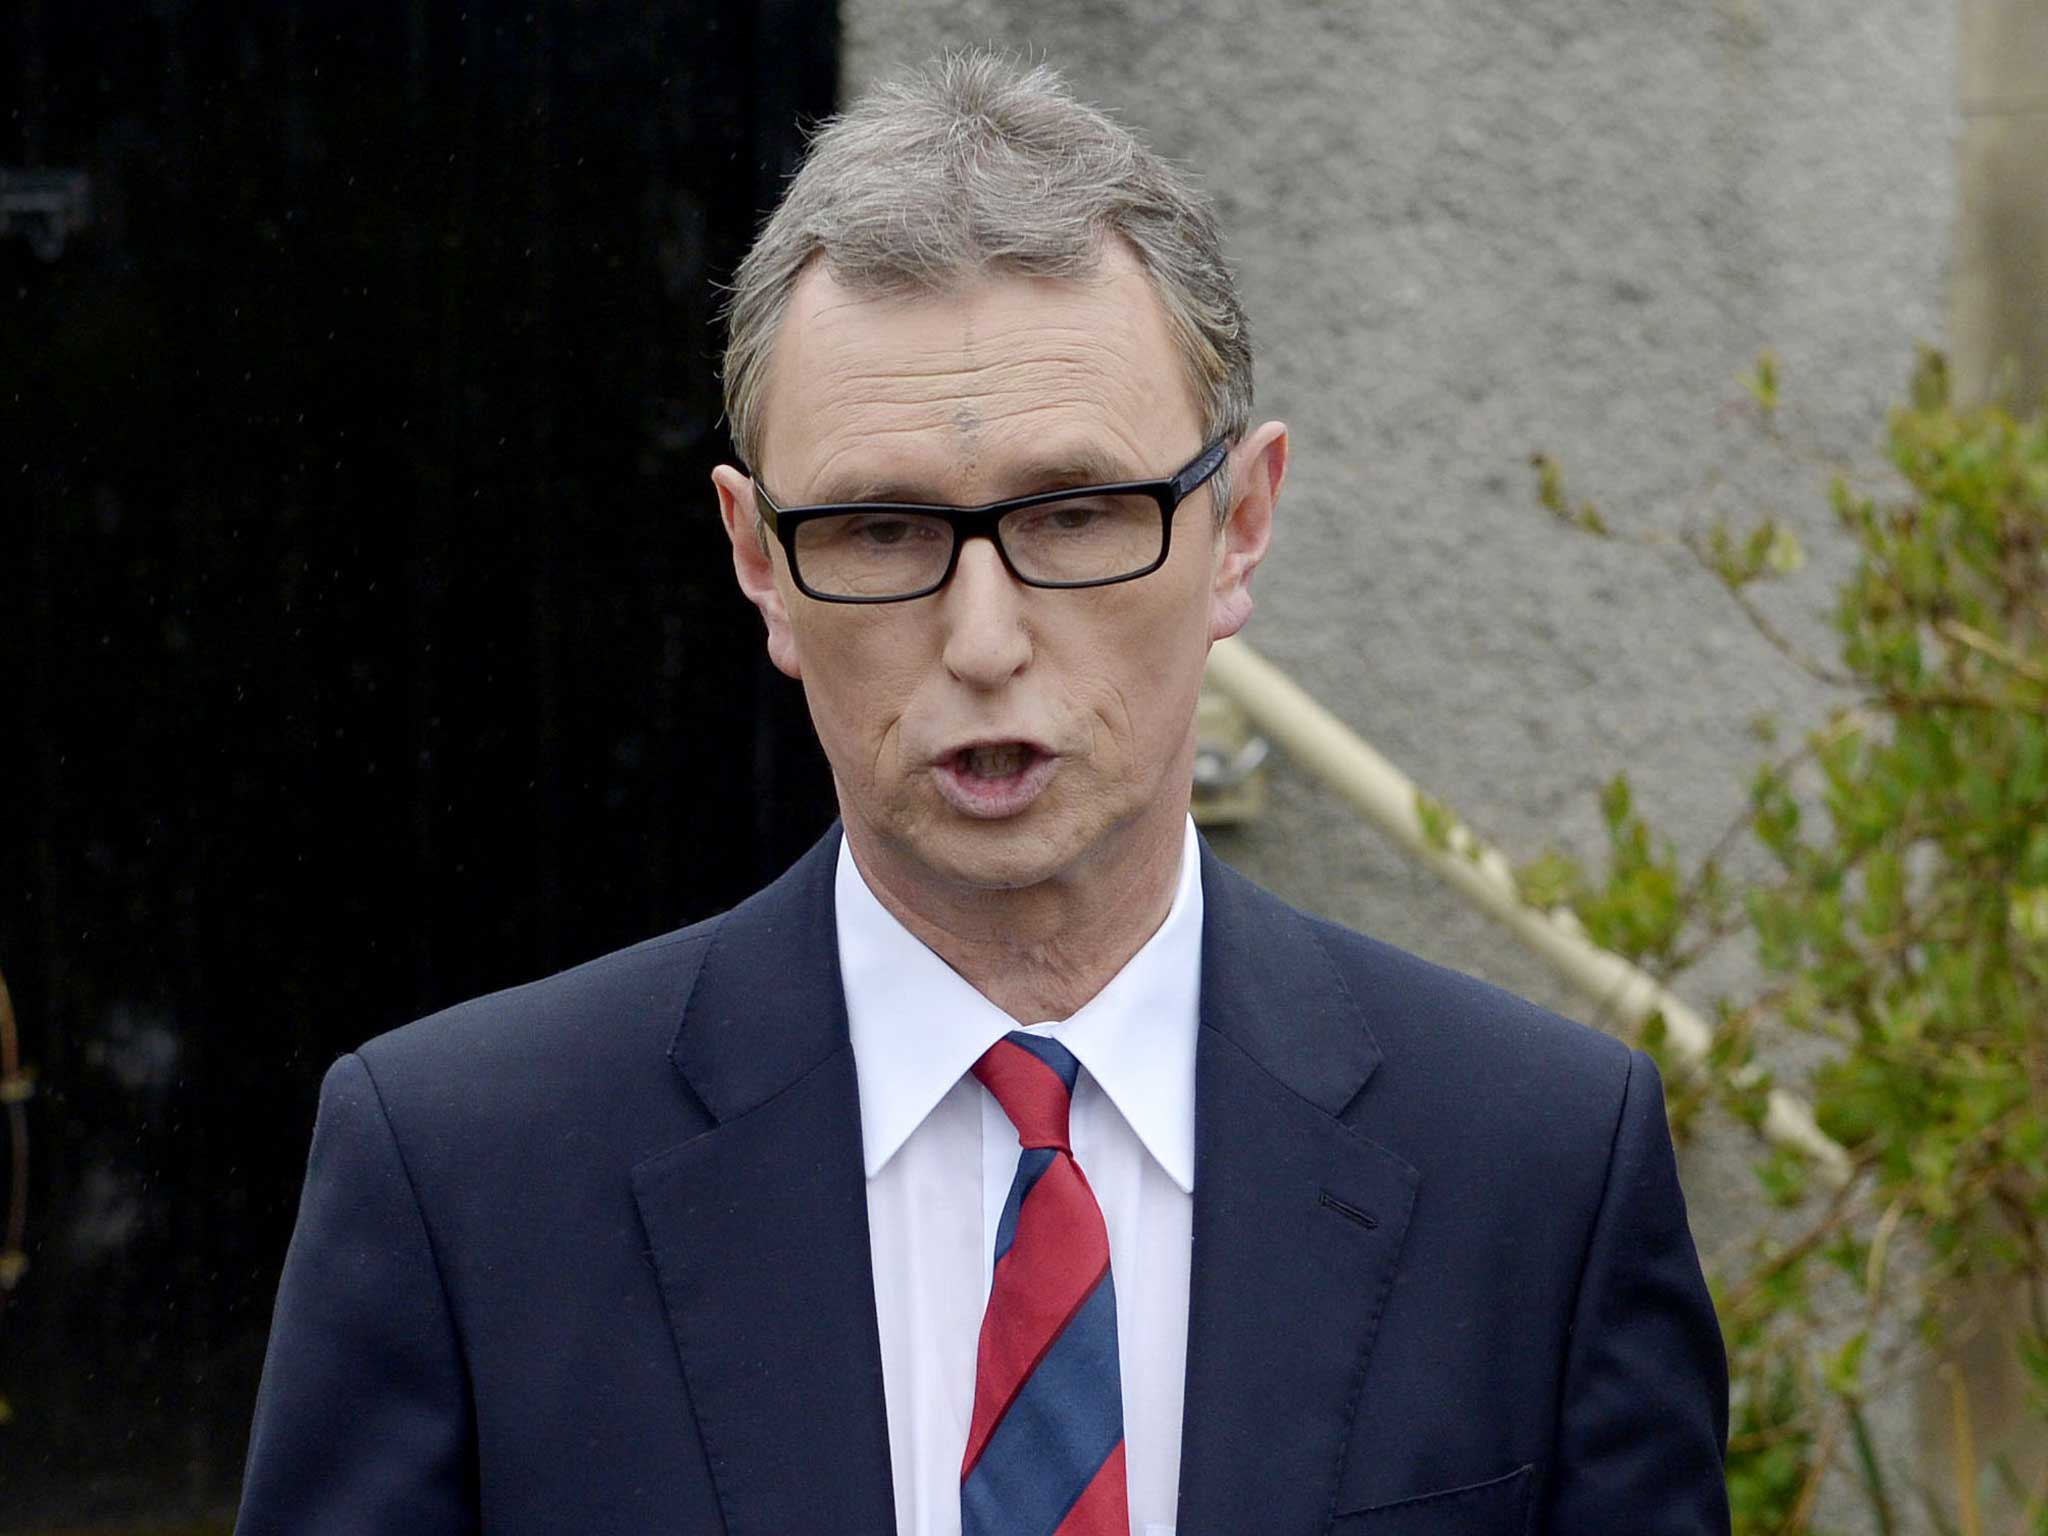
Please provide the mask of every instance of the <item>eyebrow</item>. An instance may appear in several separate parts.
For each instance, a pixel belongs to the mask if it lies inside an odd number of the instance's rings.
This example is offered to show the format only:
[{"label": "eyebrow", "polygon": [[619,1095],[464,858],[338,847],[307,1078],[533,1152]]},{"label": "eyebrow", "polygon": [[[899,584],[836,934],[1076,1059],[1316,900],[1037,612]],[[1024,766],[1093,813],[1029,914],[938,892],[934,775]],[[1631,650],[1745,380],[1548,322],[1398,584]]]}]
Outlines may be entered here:
[{"label": "eyebrow", "polygon": [[[1006,495],[989,499],[998,501],[1045,491],[1162,478],[1135,471],[1121,458],[1091,449],[1082,449],[1020,466],[1005,478],[1011,488]],[[836,481],[827,479],[807,505],[882,503],[942,506],[960,505],[936,493],[930,483],[906,478],[872,477],[858,480]]]}]

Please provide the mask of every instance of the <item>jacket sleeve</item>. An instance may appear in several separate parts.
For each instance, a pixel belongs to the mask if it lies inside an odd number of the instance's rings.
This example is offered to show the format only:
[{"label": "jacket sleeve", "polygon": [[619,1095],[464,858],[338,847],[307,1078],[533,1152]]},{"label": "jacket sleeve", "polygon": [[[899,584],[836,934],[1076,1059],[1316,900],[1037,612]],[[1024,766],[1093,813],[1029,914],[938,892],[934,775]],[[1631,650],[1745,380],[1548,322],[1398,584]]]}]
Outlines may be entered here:
[{"label": "jacket sleeve", "polygon": [[375,1085],[359,1056],[339,1060],[325,1078],[298,1219],[283,1271],[256,1408],[237,1531],[243,1536],[403,1533],[407,1536],[449,1536],[478,1530],[474,1440],[469,1383],[428,1228]]},{"label": "jacket sleeve", "polygon": [[1723,1469],[1728,1417],[1727,1368],[1721,1333],[1689,1231],[1656,1068],[1645,1054],[1633,1054],[1599,1208],[1582,1269],[1567,1352],[1556,1451],[1540,1531],[1552,1536],[1628,1531],[1634,1536],[1725,1536],[1730,1528]]}]

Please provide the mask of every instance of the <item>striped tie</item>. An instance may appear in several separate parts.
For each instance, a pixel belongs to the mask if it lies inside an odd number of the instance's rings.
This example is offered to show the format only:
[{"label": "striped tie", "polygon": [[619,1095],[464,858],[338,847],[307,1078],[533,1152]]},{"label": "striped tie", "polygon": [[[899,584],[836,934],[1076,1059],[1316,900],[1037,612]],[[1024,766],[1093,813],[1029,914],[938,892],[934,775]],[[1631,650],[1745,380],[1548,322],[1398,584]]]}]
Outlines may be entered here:
[{"label": "striped tie", "polygon": [[962,1466],[962,1536],[1129,1536],[1115,1297],[1104,1218],[1068,1144],[1069,1111],[1078,1065],[1071,1053],[1051,1040],[1015,1031],[989,1049],[972,1069],[1018,1130],[1022,1154],[995,1236],[993,1283],[981,1328],[973,1415]]}]

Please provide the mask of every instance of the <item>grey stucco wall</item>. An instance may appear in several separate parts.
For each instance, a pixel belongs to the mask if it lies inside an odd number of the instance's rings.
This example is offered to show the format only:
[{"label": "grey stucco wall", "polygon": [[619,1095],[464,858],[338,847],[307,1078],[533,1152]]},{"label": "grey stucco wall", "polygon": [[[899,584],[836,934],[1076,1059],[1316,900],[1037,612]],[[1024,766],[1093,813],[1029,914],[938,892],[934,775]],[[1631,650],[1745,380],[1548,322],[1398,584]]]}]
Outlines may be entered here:
[{"label": "grey stucco wall", "polygon": [[[1885,407],[1902,394],[1917,342],[1942,342],[1958,131],[1953,13],[1911,0],[1420,0],[1416,3],[1190,0],[845,0],[846,90],[949,45],[991,41],[1046,58],[1202,178],[1219,202],[1257,335],[1261,413],[1291,423],[1295,458],[1248,639],[1517,862],[1554,843],[1591,858],[1601,846],[1596,787],[1625,769],[1650,816],[1696,856],[1740,810],[1759,747],[1747,722],[1771,713],[1790,737],[1823,717],[1830,695],[1773,653],[1713,582],[1677,551],[1568,536],[1536,508],[1529,454],[1546,450],[1613,524],[1667,537],[1715,512],[1787,519],[1811,552],[1808,571],[1760,600],[1799,639],[1831,652],[1822,613],[1847,560],[1825,500],[1828,459],[1875,468]],[[1588,1005],[1295,769],[1276,759],[1267,817],[1217,839],[1225,856],[1291,900],[1582,1017]],[[1687,1186],[1702,1250],[1713,1255],[1757,1216],[1749,1147],[1733,1136],[1686,1149]],[[1790,408],[1782,447],[1759,434],[1738,381],[1765,345],[1778,352]],[[1705,987],[1741,982],[1739,955],[1703,980]]]}]

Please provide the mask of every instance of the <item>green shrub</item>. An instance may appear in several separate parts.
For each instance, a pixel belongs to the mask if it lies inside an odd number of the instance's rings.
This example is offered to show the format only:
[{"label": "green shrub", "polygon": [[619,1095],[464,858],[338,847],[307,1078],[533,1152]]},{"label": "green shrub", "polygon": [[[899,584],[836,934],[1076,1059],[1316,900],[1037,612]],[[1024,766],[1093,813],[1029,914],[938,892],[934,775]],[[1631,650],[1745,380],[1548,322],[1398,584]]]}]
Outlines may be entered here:
[{"label": "green shrub", "polygon": [[[1672,977],[1716,943],[1741,934],[1752,940],[1764,979],[1752,997],[1724,1000],[1706,1096],[1755,1127],[1768,1079],[1755,1070],[1756,1048],[1790,1032],[1824,1039],[1823,1062],[1802,1086],[1823,1129],[1852,1153],[1847,1185],[1821,1190],[1796,1154],[1773,1150],[1757,1166],[1770,1206],[1799,1212],[1789,1236],[1781,1210],[1753,1242],[1741,1273],[1714,1276],[1734,1382],[1728,1481],[1739,1534],[1815,1530],[1821,1474],[1837,1459],[1857,1476],[1879,1530],[1893,1530],[1906,1500],[1948,1523],[1906,1467],[1884,1463],[1863,1419],[1870,1395],[1914,1370],[1953,1370],[1952,1298],[1960,1284],[1989,1281],[2018,1299],[2017,1357],[2048,1435],[2048,419],[1952,403],[1941,358],[1926,353],[1888,429],[1893,490],[1866,496],[1838,476],[1830,499],[1858,559],[1833,608],[1839,662],[1806,657],[1765,619],[1746,589],[1800,568],[1801,552],[1790,531],[1768,522],[1741,532],[1720,524],[1684,540],[1789,659],[1840,689],[1840,705],[1800,746],[1758,770],[1738,829],[1762,850],[1768,877],[1731,892],[1714,858],[1687,873],[1617,779],[1603,797],[1610,856],[1597,876],[1555,851],[1522,871],[1525,900],[1571,905],[1596,941]],[[1538,456],[1538,500],[1582,535],[1619,537],[1590,505],[1571,503],[1556,465]],[[1955,1520],[1976,1529],[1974,1453],[1959,1437]],[[1678,1125],[1699,1110],[1702,1086],[1678,1069],[1667,1072]],[[2025,1530],[2048,1533],[2048,1489],[2015,1489]],[[1778,404],[1776,369],[1767,357],[1749,387],[1768,421]],[[1872,1339],[1912,1337],[1915,1359],[1879,1359]],[[1911,1282],[1887,1255],[1916,1254]]]}]

